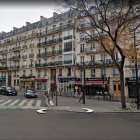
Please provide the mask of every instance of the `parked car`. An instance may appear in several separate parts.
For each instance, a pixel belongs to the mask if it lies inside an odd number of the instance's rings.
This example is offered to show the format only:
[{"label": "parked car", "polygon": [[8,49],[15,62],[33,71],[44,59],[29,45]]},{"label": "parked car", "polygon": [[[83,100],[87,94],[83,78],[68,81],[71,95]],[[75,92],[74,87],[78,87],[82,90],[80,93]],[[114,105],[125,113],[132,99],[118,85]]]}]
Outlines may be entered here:
[{"label": "parked car", "polygon": [[9,95],[16,96],[17,94],[17,90],[15,88],[8,86],[1,86],[0,89],[0,94],[5,95]]},{"label": "parked car", "polygon": [[35,90],[31,89],[26,89],[24,93],[24,96],[27,98],[37,98],[37,92]]}]

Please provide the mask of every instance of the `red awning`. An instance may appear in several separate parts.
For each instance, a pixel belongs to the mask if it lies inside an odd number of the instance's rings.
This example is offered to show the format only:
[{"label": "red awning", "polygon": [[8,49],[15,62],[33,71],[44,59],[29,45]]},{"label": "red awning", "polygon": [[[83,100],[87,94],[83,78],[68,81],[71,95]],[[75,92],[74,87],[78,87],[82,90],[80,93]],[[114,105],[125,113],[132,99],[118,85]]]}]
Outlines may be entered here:
[{"label": "red awning", "polygon": [[[108,80],[103,80],[105,81],[99,80],[86,80],[85,83],[86,85],[90,85],[95,84],[95,85],[98,84],[108,84]],[[75,81],[75,84],[82,84],[82,82],[80,81]]]},{"label": "red awning", "polygon": [[36,78],[34,79],[38,82],[45,82],[49,79],[45,79],[45,77],[38,77],[40,78]]}]

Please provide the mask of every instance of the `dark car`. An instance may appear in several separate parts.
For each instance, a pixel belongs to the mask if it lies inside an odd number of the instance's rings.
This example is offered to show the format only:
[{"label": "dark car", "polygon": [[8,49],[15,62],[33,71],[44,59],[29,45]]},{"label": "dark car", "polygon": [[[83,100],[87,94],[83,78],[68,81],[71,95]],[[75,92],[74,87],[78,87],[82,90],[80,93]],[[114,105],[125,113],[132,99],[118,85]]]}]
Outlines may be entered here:
[{"label": "dark car", "polygon": [[35,90],[31,89],[27,89],[26,91],[25,89],[24,96],[27,98],[37,98],[37,92]]},{"label": "dark car", "polygon": [[17,94],[17,90],[15,88],[8,86],[1,86],[0,89],[0,94],[5,95],[9,95],[16,96]]}]

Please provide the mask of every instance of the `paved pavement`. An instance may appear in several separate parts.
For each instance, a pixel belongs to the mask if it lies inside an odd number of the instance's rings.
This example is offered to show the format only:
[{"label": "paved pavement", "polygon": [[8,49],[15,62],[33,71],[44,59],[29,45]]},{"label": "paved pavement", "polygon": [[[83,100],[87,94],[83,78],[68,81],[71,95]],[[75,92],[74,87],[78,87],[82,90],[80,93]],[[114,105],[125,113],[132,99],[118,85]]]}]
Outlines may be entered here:
[{"label": "paved pavement", "polygon": [[[79,103],[79,98],[70,97],[58,96],[57,95],[57,99],[56,98],[56,96],[54,96],[48,103],[48,99],[46,98],[47,99],[46,102],[48,106],[48,109],[71,111],[78,112],[85,112],[83,108],[93,109],[95,113],[96,112],[140,112],[140,110],[137,110],[137,108],[131,108],[130,105],[130,100],[128,99],[126,99],[127,110],[126,108],[125,110],[121,108],[121,102],[119,101],[113,101],[103,100],[103,98],[97,99],[99,98],[94,98],[90,99],[87,97],[85,101],[86,101],[84,105],[82,101],[82,99]],[[57,105],[56,104],[56,99],[57,100]]]}]

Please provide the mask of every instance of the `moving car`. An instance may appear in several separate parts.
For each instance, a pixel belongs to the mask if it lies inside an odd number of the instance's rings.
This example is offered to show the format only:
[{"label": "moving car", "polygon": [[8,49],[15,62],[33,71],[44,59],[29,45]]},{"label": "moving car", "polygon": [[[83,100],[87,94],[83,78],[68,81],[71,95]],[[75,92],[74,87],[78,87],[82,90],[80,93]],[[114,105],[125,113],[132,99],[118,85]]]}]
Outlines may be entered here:
[{"label": "moving car", "polygon": [[27,98],[37,98],[37,92],[35,90],[31,89],[26,89],[24,93],[24,96]]},{"label": "moving car", "polygon": [[5,95],[9,95],[16,96],[17,94],[17,90],[15,88],[8,86],[1,86],[0,89],[0,94]]}]

